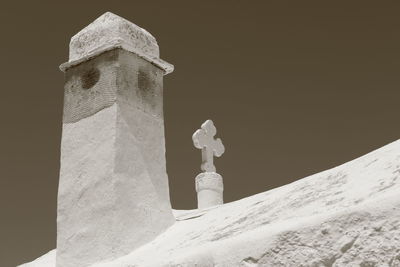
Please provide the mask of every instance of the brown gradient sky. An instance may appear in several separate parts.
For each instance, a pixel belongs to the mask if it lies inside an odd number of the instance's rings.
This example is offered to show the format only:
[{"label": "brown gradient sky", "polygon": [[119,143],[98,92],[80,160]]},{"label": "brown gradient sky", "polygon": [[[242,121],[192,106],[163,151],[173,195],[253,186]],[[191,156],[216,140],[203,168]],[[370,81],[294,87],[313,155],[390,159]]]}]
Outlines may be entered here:
[{"label": "brown gradient sky", "polygon": [[69,38],[106,11],[111,11],[145,28],[157,38],[163,59],[175,65],[175,72],[165,77],[164,92],[167,156],[167,164],[173,207],[180,209],[195,208],[194,177],[198,174],[200,165],[200,152],[192,146],[191,134],[207,119],[212,118],[226,147],[226,153],[216,161],[217,169],[224,177],[225,201],[232,201],[277,187],[348,161],[395,140],[400,136],[400,74],[400,5],[394,1],[376,1],[372,3],[364,1],[318,1],[312,2],[296,1],[26,1],[12,1],[1,4],[1,115],[0,244],[0,266],[13,266],[33,259],[55,247],[56,227],[56,208],[63,99],[63,75],[58,69],[59,64],[67,61]]}]

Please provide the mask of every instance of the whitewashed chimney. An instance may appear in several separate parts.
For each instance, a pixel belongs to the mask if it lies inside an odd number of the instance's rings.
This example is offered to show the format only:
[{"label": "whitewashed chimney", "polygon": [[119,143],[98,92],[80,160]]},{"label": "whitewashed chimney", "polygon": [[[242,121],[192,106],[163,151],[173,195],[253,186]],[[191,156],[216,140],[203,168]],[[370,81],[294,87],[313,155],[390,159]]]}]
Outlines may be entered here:
[{"label": "whitewashed chimney", "polygon": [[58,196],[57,241],[57,267],[84,267],[96,262],[115,258],[126,254],[153,239],[175,222],[170,203],[168,181],[166,170],[163,109],[163,76],[173,71],[173,66],[159,58],[159,49],[155,38],[145,30],[118,16],[108,12],[104,14],[71,38],[69,61],[59,66],[65,73],[66,80],[65,85],[60,178]]}]

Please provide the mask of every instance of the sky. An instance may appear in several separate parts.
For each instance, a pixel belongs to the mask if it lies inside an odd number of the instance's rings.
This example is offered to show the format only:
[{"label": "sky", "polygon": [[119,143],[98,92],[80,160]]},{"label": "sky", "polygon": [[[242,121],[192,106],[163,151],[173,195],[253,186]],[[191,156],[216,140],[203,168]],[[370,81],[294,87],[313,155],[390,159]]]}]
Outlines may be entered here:
[{"label": "sky", "polygon": [[68,45],[71,37],[106,11],[110,11],[127,19],[147,30],[156,37],[161,50],[161,58],[175,65],[175,71],[164,77],[164,107],[167,167],[172,205],[177,209],[192,209],[196,207],[195,176],[200,173],[201,153],[193,145],[191,136],[205,120],[212,119],[226,148],[225,155],[215,160],[217,170],[224,178],[224,196],[226,203],[278,187],[351,160],[398,139],[400,135],[399,113],[400,79],[400,4],[393,1],[267,1],[172,1],[5,1],[0,9],[2,94],[0,109],[1,128],[0,151],[1,172],[0,181],[0,266],[14,266],[34,259],[55,247],[56,233],[56,216],[62,119],[64,75],[57,67],[68,60]]}]

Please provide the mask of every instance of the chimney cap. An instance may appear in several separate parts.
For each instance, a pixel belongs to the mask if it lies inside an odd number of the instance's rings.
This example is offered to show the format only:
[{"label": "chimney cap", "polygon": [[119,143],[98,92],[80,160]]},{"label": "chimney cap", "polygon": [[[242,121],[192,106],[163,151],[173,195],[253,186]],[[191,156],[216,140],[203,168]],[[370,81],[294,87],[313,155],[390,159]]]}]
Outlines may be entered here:
[{"label": "chimney cap", "polygon": [[165,75],[173,71],[173,66],[159,58],[159,48],[156,39],[147,31],[127,20],[110,12],[106,12],[71,38],[69,49],[69,61],[61,65],[60,69],[64,71],[69,68],[104,52],[117,48],[121,48],[134,53],[164,70]]}]

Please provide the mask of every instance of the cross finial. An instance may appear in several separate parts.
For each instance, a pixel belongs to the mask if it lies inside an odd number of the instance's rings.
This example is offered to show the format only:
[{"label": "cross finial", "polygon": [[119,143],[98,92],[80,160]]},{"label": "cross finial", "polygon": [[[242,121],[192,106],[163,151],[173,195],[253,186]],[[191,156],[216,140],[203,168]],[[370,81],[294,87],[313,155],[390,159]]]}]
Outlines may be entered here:
[{"label": "cross finial", "polygon": [[220,138],[214,139],[214,137],[216,134],[216,128],[211,120],[207,120],[202,124],[201,129],[199,129],[194,133],[192,137],[195,147],[202,150],[202,161],[201,170],[205,172],[215,172],[216,169],[213,163],[213,157],[215,156],[219,157],[223,154],[225,150],[224,146]]}]

